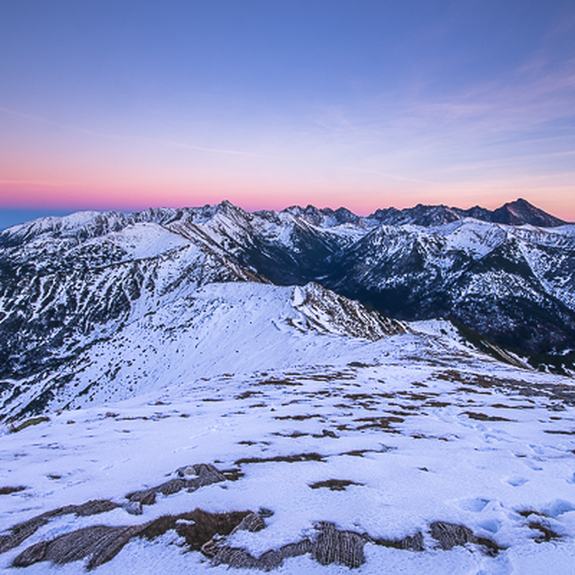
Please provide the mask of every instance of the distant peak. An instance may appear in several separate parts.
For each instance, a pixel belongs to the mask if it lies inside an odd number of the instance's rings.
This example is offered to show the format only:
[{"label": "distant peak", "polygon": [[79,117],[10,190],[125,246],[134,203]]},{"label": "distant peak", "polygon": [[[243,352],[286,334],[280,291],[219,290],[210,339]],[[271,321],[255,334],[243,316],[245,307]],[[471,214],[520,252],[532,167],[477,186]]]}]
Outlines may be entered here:
[{"label": "distant peak", "polygon": [[555,227],[566,224],[563,220],[559,219],[536,207],[522,197],[516,200],[505,204],[491,213],[491,221],[501,223],[512,225],[520,225],[529,224],[541,227]]}]

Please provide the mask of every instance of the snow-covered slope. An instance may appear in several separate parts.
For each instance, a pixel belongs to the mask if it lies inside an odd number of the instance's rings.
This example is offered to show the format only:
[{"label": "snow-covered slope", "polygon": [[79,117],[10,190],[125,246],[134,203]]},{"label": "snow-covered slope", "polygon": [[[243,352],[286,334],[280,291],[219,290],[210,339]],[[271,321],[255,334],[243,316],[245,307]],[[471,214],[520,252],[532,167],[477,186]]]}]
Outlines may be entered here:
[{"label": "snow-covered slope", "polygon": [[2,416],[11,418],[85,406],[129,397],[170,385],[228,373],[242,374],[272,368],[287,368],[313,364],[325,357],[353,358],[357,351],[387,336],[407,332],[403,324],[384,317],[315,284],[299,287],[281,287],[251,282],[209,283],[166,299],[150,299],[135,306],[127,320],[117,329],[100,335],[66,361],[27,378],[4,380]]},{"label": "snow-covered slope", "polygon": [[[197,295],[199,309],[218,301],[214,317],[200,311],[198,324],[220,326],[220,337],[202,331],[214,349],[200,348],[217,361],[218,352],[229,357],[216,366],[185,364],[194,354],[185,302],[180,305],[182,325],[173,332],[174,355],[165,358],[165,370],[147,374],[152,340],[129,344],[128,332],[115,343],[116,358],[93,351],[94,362],[80,377],[92,378],[98,365],[131,355],[133,371],[121,366],[116,377],[125,381],[134,372],[149,385],[134,397],[100,403],[107,381],[89,402],[78,399],[70,408],[0,433],[0,571],[9,575],[18,564],[22,573],[70,575],[91,566],[97,574],[228,573],[228,565],[275,570],[283,574],[342,574],[352,567],[359,575],[472,573],[537,575],[551,568],[555,575],[570,575],[575,557],[575,485],[573,461],[574,380],[506,366],[466,346],[447,322],[415,324],[410,331],[372,341],[352,338],[305,328],[306,316],[321,317],[307,293],[267,286],[221,284],[202,288]],[[249,318],[269,335],[269,347],[240,347],[247,330],[228,321]],[[299,322],[302,330],[278,322],[281,318]],[[292,341],[284,356],[275,344]],[[277,326],[264,322],[271,309]],[[229,534],[250,511],[250,520]],[[157,326],[163,316],[160,311],[150,321]],[[218,373],[226,362],[229,372]]]}]

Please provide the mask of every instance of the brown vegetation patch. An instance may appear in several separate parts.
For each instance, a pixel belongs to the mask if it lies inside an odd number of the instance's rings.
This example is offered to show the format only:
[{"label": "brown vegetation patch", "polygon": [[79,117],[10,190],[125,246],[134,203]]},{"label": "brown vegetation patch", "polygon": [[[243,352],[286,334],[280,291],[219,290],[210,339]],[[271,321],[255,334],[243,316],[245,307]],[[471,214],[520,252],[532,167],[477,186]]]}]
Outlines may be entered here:
[{"label": "brown vegetation patch", "polygon": [[[409,400],[414,401],[423,401],[428,400],[431,394],[427,393],[416,393],[407,391],[403,391],[401,392],[397,392],[397,396],[402,396]],[[402,405],[400,405],[400,407],[405,407]]]},{"label": "brown vegetation patch", "polygon": [[273,435],[281,437],[293,438],[297,438],[305,436],[310,436],[308,435],[310,434],[301,432],[295,431],[288,434],[283,434],[278,432],[274,432]]},{"label": "brown vegetation patch", "polygon": [[277,416],[273,417],[278,420],[287,420],[302,421],[315,418],[320,418],[320,420],[322,416],[318,414],[306,414],[302,415],[297,415]]},{"label": "brown vegetation patch", "polygon": [[496,403],[496,404],[491,405],[491,407],[501,409],[517,409],[521,410],[528,409],[534,409],[534,405],[521,404],[515,405],[505,405],[500,403]]},{"label": "brown vegetation patch", "polygon": [[6,495],[14,493],[20,492],[26,489],[26,487],[22,486],[6,486],[0,488],[0,495]]},{"label": "brown vegetation patch", "polygon": [[401,409],[405,412],[405,410],[410,411],[418,411],[421,409],[421,405],[400,405]]},{"label": "brown vegetation patch", "polygon": [[241,400],[249,398],[255,396],[263,395],[263,393],[259,391],[246,391],[236,396],[235,399]]},{"label": "brown vegetation patch", "polygon": [[528,508],[530,509],[526,509],[518,510],[517,513],[521,516],[525,518],[529,517],[530,515],[545,516],[547,516],[545,514],[539,511],[532,509]]},{"label": "brown vegetation patch", "polygon": [[431,400],[422,405],[424,406],[422,407],[427,407],[444,408],[452,405],[451,402],[443,401]]},{"label": "brown vegetation patch", "polygon": [[399,431],[392,427],[391,423],[400,423],[405,420],[401,417],[395,416],[391,416],[383,417],[365,417],[356,419],[353,421],[360,422],[367,422],[358,426],[356,430],[360,430],[374,428],[382,429],[394,433],[399,433]]},{"label": "brown vegetation patch", "polygon": [[435,373],[431,376],[436,379],[451,382],[455,382],[455,381],[459,382],[463,381],[463,376],[459,371],[453,370],[447,370]]},{"label": "brown vegetation patch", "polygon": [[249,464],[254,463],[283,462],[289,463],[313,461],[323,462],[326,457],[314,452],[310,453],[304,453],[293,455],[281,456],[277,456],[266,458],[242,458],[235,462],[235,465]]},{"label": "brown vegetation patch", "polygon": [[352,361],[347,364],[349,367],[356,368],[362,368],[375,367],[375,364],[367,364],[360,362],[356,361]]},{"label": "brown vegetation patch", "polygon": [[406,412],[407,411],[397,410],[390,410],[389,413],[393,416],[403,420],[402,418],[408,417],[416,415],[419,415],[419,413],[414,413],[412,412],[413,410]]},{"label": "brown vegetation patch", "polygon": [[223,535],[229,535],[242,521],[246,517],[253,512],[247,511],[211,514],[200,509],[194,511],[173,516],[171,515],[163,516],[149,523],[141,533],[142,537],[151,540],[164,534],[170,530],[174,530],[186,540],[186,544],[190,550],[200,550],[203,545],[213,538],[216,534]]},{"label": "brown vegetation patch", "polygon": [[364,393],[349,393],[351,394],[346,394],[343,396],[345,399],[349,399],[353,401],[365,401],[367,400],[372,402],[376,402],[376,400],[373,395]]},{"label": "brown vegetation patch", "polygon": [[455,391],[460,393],[471,394],[487,395],[491,395],[491,392],[487,391],[480,391],[474,388],[470,387],[460,387],[455,390]]},{"label": "brown vegetation patch", "polygon": [[240,479],[245,475],[240,469],[236,468],[230,468],[232,469],[222,470],[221,472],[228,481],[236,481]]},{"label": "brown vegetation patch", "polygon": [[50,418],[46,416],[41,416],[32,418],[26,420],[18,425],[12,424],[9,429],[10,433],[15,433],[23,430],[29,427],[37,425],[43,422],[50,421]]},{"label": "brown vegetation patch", "polygon": [[563,536],[554,531],[551,527],[541,521],[538,520],[534,521],[530,521],[527,526],[531,529],[540,532],[534,539],[536,543],[548,542],[560,539],[562,539]]},{"label": "brown vegetation patch", "polygon": [[309,485],[310,488],[315,489],[323,488],[327,488],[333,491],[344,491],[347,486],[354,485],[362,486],[364,484],[358,483],[350,480],[332,479],[321,481]]},{"label": "brown vegetation patch", "polygon": [[304,385],[300,382],[287,379],[279,379],[271,378],[269,379],[256,382],[255,381],[255,385],[266,385],[287,386],[300,386]]},{"label": "brown vegetation patch", "polygon": [[472,412],[466,411],[462,413],[467,416],[471,419],[480,421],[495,422],[516,422],[516,420],[512,420],[504,417],[498,416],[490,416],[486,414],[478,412]]},{"label": "brown vegetation patch", "polygon": [[354,450],[343,453],[339,455],[346,455],[356,457],[363,457],[365,453],[375,452],[373,451],[375,450],[365,449],[363,450]]}]

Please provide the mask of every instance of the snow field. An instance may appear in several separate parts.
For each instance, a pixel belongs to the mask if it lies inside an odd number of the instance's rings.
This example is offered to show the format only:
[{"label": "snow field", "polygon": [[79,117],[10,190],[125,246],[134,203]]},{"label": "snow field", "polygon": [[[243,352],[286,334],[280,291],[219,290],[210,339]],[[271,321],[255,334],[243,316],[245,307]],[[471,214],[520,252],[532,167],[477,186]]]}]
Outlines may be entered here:
[{"label": "snow field", "polygon": [[[265,529],[255,533],[239,532],[229,538],[229,544],[247,549],[255,555],[314,534],[316,521],[332,521],[340,528],[391,539],[423,531],[427,551],[419,553],[365,544],[366,562],[357,573],[489,573],[541,573],[541,567],[552,562],[554,573],[572,573],[575,504],[573,406],[548,390],[571,385],[571,381],[514,369],[481,359],[456,346],[440,354],[432,339],[407,335],[387,339],[387,354],[375,362],[350,361],[253,372],[249,375],[221,375],[169,385],[114,403],[64,412],[39,425],[0,437],[0,475],[7,485],[24,485],[26,490],[0,497],[0,524],[7,527],[56,507],[104,497],[121,503],[126,493],[161,483],[180,466],[204,462],[241,472],[238,479],[160,498],[140,516],[129,515],[121,508],[93,517],[64,516],[53,520],[13,551],[0,555],[1,567],[8,573],[10,561],[29,545],[90,524],[127,525],[199,508],[212,512],[266,508],[273,511]],[[174,573],[224,571],[210,566],[199,553],[183,554],[169,534],[151,543],[133,539],[110,563],[98,568],[98,573],[151,573],[153,568]],[[438,551],[427,531],[430,522],[439,520],[462,524],[508,548],[492,559],[475,547]],[[343,573],[349,570],[339,565],[321,566],[307,556],[286,560],[277,573]],[[26,568],[26,573],[78,573],[81,563],[54,568],[42,563]],[[310,488],[310,484],[331,479],[353,481],[342,491]],[[528,525],[537,520],[550,528],[561,538],[537,544],[540,531]],[[310,460],[288,462],[284,458],[302,454]],[[409,361],[415,352],[423,361]],[[525,396],[525,384],[534,391]]]}]

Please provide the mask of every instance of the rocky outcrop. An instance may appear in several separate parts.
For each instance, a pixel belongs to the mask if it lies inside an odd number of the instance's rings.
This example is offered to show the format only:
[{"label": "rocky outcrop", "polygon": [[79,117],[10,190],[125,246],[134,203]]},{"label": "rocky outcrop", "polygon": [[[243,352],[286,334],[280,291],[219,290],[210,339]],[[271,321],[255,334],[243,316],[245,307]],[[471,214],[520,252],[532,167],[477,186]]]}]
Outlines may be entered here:
[{"label": "rocky outcrop", "polygon": [[49,522],[53,518],[69,514],[75,514],[76,516],[83,517],[104,513],[112,510],[118,507],[118,505],[108,500],[92,500],[80,505],[71,505],[55,509],[47,512],[11,527],[6,535],[0,535],[0,554],[16,547],[33,534],[41,527]]},{"label": "rocky outcrop", "polygon": [[438,541],[439,547],[444,550],[450,550],[456,546],[462,546],[470,543],[480,545],[488,555],[496,555],[502,548],[490,539],[476,536],[469,527],[445,522],[434,522],[430,524],[430,533],[431,537]]},{"label": "rocky outcrop", "polygon": [[111,527],[103,525],[93,526],[64,534],[50,541],[43,541],[33,545],[16,557],[12,563],[14,567],[26,567],[39,562],[48,561],[54,564],[63,564],[84,559],[91,556],[87,566],[88,571],[110,560],[129,542],[131,538],[141,533],[145,529],[146,524],[129,527]]},{"label": "rocky outcrop", "polygon": [[144,505],[151,505],[155,503],[156,499],[156,494],[169,495],[176,493],[184,489],[192,492],[204,486],[214,483],[226,480],[225,476],[221,473],[213,466],[209,464],[199,464],[179,469],[177,473],[182,476],[170,480],[155,487],[148,489],[131,493],[126,496],[131,502],[139,502]]},{"label": "rocky outcrop", "polygon": [[[215,565],[270,571],[280,566],[285,559],[308,554],[321,565],[337,564],[352,568],[360,567],[366,561],[364,548],[367,543],[411,551],[426,551],[422,531],[399,539],[372,538],[369,534],[340,529],[331,522],[320,522],[315,525],[315,535],[283,546],[278,549],[271,549],[256,557],[243,548],[233,546],[228,538],[241,531],[258,532],[266,527],[265,518],[272,516],[274,511],[261,507],[257,513],[249,510],[220,513],[210,513],[198,508],[192,511],[174,515],[165,515],[137,525],[112,526],[100,524],[81,528],[48,540],[43,540],[24,549],[11,563],[16,567],[25,567],[41,562],[50,562],[57,565],[87,559],[87,569],[93,569],[113,559],[129,541],[138,536],[152,540],[173,529],[181,538],[189,551],[201,551]],[[191,491],[227,479],[223,474],[211,464],[197,464],[179,468],[176,472],[177,477],[155,487],[128,495],[128,502],[123,508],[129,513],[141,514],[141,503],[150,504],[157,494],[169,495],[185,488]],[[70,505],[49,511],[12,527],[0,539],[0,553],[14,549],[53,518],[71,514],[81,517],[103,514],[118,508],[119,504],[106,500],[92,500],[80,505]],[[430,524],[429,535],[437,541],[439,548],[447,551],[456,546],[475,545],[485,554],[493,556],[503,549],[493,540],[477,536],[467,526],[438,521]],[[352,483],[344,480],[330,480],[314,484],[320,487],[344,487]]]}]

